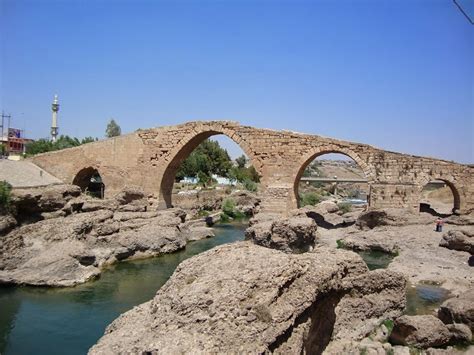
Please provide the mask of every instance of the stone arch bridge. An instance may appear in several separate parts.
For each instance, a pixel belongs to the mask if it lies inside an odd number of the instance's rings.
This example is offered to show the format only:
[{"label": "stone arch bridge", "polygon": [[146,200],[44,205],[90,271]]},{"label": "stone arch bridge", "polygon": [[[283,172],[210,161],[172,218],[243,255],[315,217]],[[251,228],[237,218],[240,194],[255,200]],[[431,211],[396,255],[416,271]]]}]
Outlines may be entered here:
[{"label": "stone arch bridge", "polygon": [[64,150],[38,155],[31,159],[36,164],[68,184],[81,179],[81,171],[95,170],[99,172],[106,187],[106,196],[114,193],[126,186],[140,186],[146,193],[158,197],[164,207],[172,207],[172,188],[176,171],[184,159],[204,140],[214,135],[224,134],[237,143],[249,158],[261,177],[262,211],[285,214],[290,210],[297,207],[297,195],[298,181],[307,165],[319,155],[330,153],[341,153],[353,159],[363,169],[370,188],[369,199],[369,208],[408,208],[418,212],[422,187],[432,180],[442,180],[451,188],[454,198],[454,210],[459,213],[466,213],[474,210],[474,167],[447,161],[386,151],[367,145],[300,133],[255,128],[228,121],[198,121],[178,125],[139,130],[133,133]]}]

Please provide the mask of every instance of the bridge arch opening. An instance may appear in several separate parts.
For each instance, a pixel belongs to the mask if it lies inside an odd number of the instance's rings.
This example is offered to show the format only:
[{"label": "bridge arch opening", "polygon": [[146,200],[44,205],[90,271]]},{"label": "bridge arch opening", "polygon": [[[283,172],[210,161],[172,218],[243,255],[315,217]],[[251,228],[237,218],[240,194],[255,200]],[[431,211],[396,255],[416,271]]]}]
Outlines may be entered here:
[{"label": "bridge arch opening", "polygon": [[302,207],[306,205],[314,205],[325,200],[333,200],[341,204],[346,211],[351,210],[353,206],[365,206],[369,203],[370,187],[368,181],[370,173],[367,167],[361,163],[360,158],[350,152],[321,149],[307,157],[298,170],[294,183],[294,193],[298,207]]},{"label": "bridge arch opening", "polygon": [[105,185],[100,174],[98,170],[92,167],[89,167],[82,169],[78,172],[73,180],[73,184],[79,186],[83,192],[91,196],[98,198],[104,198],[105,189]]},{"label": "bridge arch opening", "polygon": [[420,204],[420,212],[425,212],[437,216],[448,216],[459,212],[461,208],[461,200],[459,192],[451,181],[440,179],[431,180],[424,185],[421,191]]},{"label": "bridge arch opening", "polygon": [[221,190],[224,194],[230,191],[235,187],[246,188],[252,190],[257,189],[260,176],[255,167],[251,151],[245,142],[230,137],[229,132],[211,130],[199,133],[185,140],[171,155],[171,160],[164,171],[160,187],[160,197],[163,207],[169,208],[177,206],[186,207],[186,203],[195,199],[199,201],[204,191],[215,190]]}]

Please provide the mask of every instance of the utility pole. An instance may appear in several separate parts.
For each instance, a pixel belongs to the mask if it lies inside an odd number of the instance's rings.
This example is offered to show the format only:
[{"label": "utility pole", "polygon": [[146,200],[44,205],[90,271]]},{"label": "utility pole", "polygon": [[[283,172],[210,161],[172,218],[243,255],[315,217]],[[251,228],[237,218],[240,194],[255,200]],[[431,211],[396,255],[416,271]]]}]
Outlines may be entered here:
[{"label": "utility pole", "polygon": [[5,115],[3,111],[2,110],[1,118],[2,116],[1,129],[1,135],[2,139],[3,139],[5,131],[4,130],[5,118],[9,119],[8,120],[7,133],[7,138],[8,136],[8,130],[10,126],[11,115]]},{"label": "utility pole", "polygon": [[6,148],[8,151],[9,147],[9,143],[8,145],[9,139],[9,131],[10,125],[11,115],[5,115],[2,109],[1,120],[1,134],[0,138],[2,145],[4,140],[5,134],[5,119],[7,119],[8,124],[6,132]]}]

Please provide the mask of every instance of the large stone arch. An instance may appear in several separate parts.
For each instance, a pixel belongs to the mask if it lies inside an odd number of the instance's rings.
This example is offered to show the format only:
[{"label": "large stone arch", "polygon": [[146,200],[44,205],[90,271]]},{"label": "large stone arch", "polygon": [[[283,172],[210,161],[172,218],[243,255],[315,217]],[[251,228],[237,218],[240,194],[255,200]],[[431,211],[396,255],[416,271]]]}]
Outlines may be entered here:
[{"label": "large stone arch", "polygon": [[255,156],[248,143],[233,131],[225,128],[217,127],[202,127],[202,130],[196,130],[191,134],[189,134],[181,139],[178,144],[173,150],[169,152],[166,161],[168,162],[164,170],[160,185],[160,190],[159,194],[162,206],[168,208],[173,207],[172,202],[172,191],[176,173],[182,163],[198,145],[208,138],[215,135],[224,135],[233,140],[244,152],[247,155],[259,174],[261,174],[261,165]]},{"label": "large stone arch", "polygon": [[463,206],[463,202],[462,195],[456,185],[455,179],[451,176],[441,175],[437,175],[433,176],[423,176],[418,182],[418,203],[420,203],[423,189],[429,182],[434,180],[443,181],[450,189],[453,195],[453,207],[452,212],[457,213],[462,210]]},{"label": "large stone arch", "polygon": [[369,185],[374,181],[375,177],[375,172],[374,168],[365,163],[359,155],[355,152],[347,148],[341,147],[336,148],[333,146],[321,146],[312,149],[305,154],[298,162],[296,166],[296,171],[292,179],[293,181],[293,194],[291,202],[290,202],[293,208],[298,207],[298,185],[304,171],[309,164],[315,159],[319,156],[333,153],[342,154],[354,160],[362,170],[364,174],[368,181]]}]

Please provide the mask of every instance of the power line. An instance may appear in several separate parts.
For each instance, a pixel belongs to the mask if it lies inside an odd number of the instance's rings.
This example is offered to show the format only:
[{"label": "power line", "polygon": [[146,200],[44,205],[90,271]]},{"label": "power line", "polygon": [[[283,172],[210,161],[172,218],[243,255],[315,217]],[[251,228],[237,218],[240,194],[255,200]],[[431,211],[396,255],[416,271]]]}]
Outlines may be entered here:
[{"label": "power line", "polygon": [[453,0],[454,3],[465,17],[467,18],[470,23],[474,25],[474,22],[473,21],[469,16],[462,8],[457,2],[456,0]]}]

